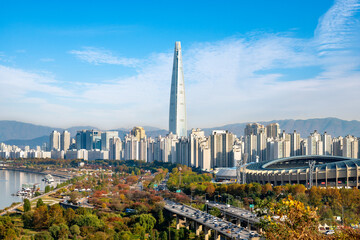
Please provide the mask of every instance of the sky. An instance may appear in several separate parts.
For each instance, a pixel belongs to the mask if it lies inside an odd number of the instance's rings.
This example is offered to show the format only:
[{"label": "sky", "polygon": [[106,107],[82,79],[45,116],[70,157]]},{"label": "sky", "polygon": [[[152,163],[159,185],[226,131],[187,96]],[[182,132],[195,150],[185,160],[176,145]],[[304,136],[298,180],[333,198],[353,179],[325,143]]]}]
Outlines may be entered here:
[{"label": "sky", "polygon": [[0,6],[0,120],[14,120],[55,127],[92,126],[102,129],[126,128],[138,125],[168,129],[168,121],[172,62],[175,41],[181,41],[182,47],[186,94],[188,127],[213,127],[233,123],[293,119],[336,117],[347,120],[360,120],[360,0],[293,0],[175,1],[18,1],[2,0]]}]

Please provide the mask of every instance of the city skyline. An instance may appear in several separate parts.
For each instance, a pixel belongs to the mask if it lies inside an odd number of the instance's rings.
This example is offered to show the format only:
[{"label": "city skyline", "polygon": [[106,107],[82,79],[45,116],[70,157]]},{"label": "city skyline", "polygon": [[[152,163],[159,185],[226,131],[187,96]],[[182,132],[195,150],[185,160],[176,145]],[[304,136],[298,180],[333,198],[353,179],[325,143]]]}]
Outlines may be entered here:
[{"label": "city skyline", "polygon": [[[357,94],[360,90],[359,55],[359,0],[330,1],[275,2],[270,4],[263,0],[260,5],[231,2],[227,5],[209,4],[204,11],[202,3],[194,4],[187,19],[182,22],[172,17],[173,23],[166,23],[162,20],[174,6],[165,4],[151,17],[142,9],[130,4],[122,6],[109,4],[100,8],[109,10],[107,16],[101,15],[92,20],[85,14],[97,12],[97,3],[73,5],[74,12],[67,10],[66,5],[56,6],[51,3],[35,5],[5,3],[1,10],[0,47],[1,120],[14,120],[61,127],[81,125],[91,125],[104,129],[147,125],[166,129],[169,109],[168,98],[172,59],[172,43],[178,39],[186,46],[183,55],[187,92],[189,129],[196,127],[206,127],[239,122],[251,122],[278,119],[303,119],[321,117],[337,117],[348,120],[360,119],[357,109],[360,99]],[[128,10],[123,17],[117,17],[116,9]],[[218,19],[208,17],[224,10]],[[134,41],[140,32],[144,35],[141,40]],[[190,3],[186,2],[178,7],[182,10]],[[53,13],[50,9],[57,9],[59,13]]]}]

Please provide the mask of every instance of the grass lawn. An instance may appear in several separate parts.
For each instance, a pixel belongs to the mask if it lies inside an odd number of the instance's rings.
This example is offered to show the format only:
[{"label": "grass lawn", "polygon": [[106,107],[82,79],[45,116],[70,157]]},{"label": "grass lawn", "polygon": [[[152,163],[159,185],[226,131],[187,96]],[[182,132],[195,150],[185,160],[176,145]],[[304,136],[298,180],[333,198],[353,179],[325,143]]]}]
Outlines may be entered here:
[{"label": "grass lawn", "polygon": [[[48,205],[52,205],[60,202],[62,199],[55,198],[50,196],[45,196],[40,198],[43,200],[44,204]],[[31,201],[31,207],[34,208],[36,207],[36,202],[37,204],[38,199]]]}]

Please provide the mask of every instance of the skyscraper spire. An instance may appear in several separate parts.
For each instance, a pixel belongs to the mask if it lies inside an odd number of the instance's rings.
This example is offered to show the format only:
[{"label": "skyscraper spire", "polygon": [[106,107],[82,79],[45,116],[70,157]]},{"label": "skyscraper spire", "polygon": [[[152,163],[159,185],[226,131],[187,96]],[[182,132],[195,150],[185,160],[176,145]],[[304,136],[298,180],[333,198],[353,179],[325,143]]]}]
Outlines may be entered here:
[{"label": "skyscraper spire", "polygon": [[171,87],[170,103],[169,120],[169,131],[181,137],[187,137],[187,126],[186,109],[185,92],[184,79],[182,59],[181,48],[181,42],[175,42],[174,59],[173,63],[173,67]]}]

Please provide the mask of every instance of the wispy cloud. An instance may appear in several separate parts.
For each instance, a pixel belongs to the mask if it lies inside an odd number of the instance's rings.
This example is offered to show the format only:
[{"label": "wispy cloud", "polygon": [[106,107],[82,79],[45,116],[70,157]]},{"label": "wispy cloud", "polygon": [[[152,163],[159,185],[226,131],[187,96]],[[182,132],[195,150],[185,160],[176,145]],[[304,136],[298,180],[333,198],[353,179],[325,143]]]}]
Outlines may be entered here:
[{"label": "wispy cloud", "polygon": [[82,49],[84,50],[73,50],[69,51],[69,53],[75,55],[75,56],[83,61],[93,64],[97,65],[102,64],[110,64],[121,65],[129,67],[135,67],[139,62],[139,60],[132,58],[125,58],[114,56],[113,53],[107,50],[100,49],[92,47],[86,47]]},{"label": "wispy cloud", "polygon": [[[288,34],[252,34],[248,37],[234,37],[215,42],[197,43],[183,48],[183,54],[189,127],[208,127],[226,123],[293,118],[324,117],[331,116],[350,119],[360,119],[360,113],[353,110],[359,107],[360,78],[358,44],[360,37],[354,29],[359,29],[358,6],[356,1],[345,0],[335,2],[334,6],[320,19],[313,38],[295,38]],[[33,104],[43,122],[51,122],[60,126],[73,123],[94,125],[105,129],[135,125],[150,125],[167,128],[173,50],[169,47],[168,51],[153,54],[143,59],[122,58],[109,51],[96,48],[87,48],[69,51],[83,61],[93,64],[112,64],[135,67],[136,73],[128,77],[120,76],[114,79],[104,79],[95,83],[85,81],[72,83],[70,88],[42,73],[33,73],[19,69],[0,66],[0,98],[1,106],[12,106],[6,110],[18,108],[20,113],[30,111],[25,102]],[[289,70],[307,71],[308,67],[318,69],[303,78],[293,79]],[[56,114],[45,114],[50,107],[52,112],[61,111],[61,118]],[[60,100],[66,95],[65,101]],[[345,46],[348,51],[344,54]]]},{"label": "wispy cloud", "polygon": [[360,30],[359,25],[359,19],[354,17],[359,14],[360,6],[360,0],[336,0],[334,5],[330,8],[322,18],[320,18],[319,23],[315,31],[315,39],[319,45],[319,49],[321,54],[325,54],[329,51],[342,49],[343,50],[353,46],[354,42],[359,40],[355,38],[359,36],[358,30]]}]

